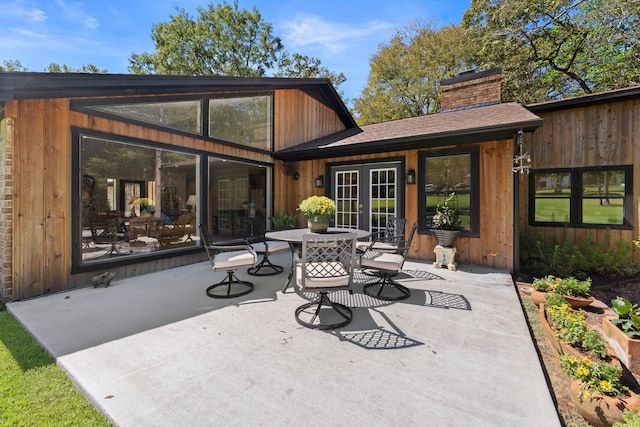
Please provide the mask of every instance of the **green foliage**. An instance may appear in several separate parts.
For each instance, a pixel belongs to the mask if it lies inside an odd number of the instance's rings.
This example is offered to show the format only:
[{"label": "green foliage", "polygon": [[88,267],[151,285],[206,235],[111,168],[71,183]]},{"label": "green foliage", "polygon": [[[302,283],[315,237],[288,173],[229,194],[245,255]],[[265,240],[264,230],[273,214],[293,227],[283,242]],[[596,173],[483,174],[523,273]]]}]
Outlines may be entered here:
[{"label": "green foliage", "polygon": [[335,202],[331,199],[325,196],[315,196],[315,195],[305,199],[301,202],[298,209],[308,216],[313,215],[333,215],[336,211],[336,207]]},{"label": "green foliage", "polygon": [[359,124],[366,124],[411,117],[437,112],[440,108],[439,84],[442,79],[454,77],[461,72],[474,67],[472,59],[475,43],[466,36],[466,31],[459,25],[446,25],[437,30],[433,29],[432,25],[417,22],[398,30],[388,43],[381,44],[379,50],[370,58],[370,69],[367,85],[359,97],[354,99],[354,108]]},{"label": "green foliage", "polygon": [[447,230],[459,230],[461,225],[461,220],[457,208],[453,204],[455,197],[455,193],[452,191],[442,204],[439,203],[436,207],[435,212],[432,218],[432,226],[434,229]]},{"label": "green foliage", "polygon": [[106,69],[99,69],[96,65],[92,64],[86,64],[81,67],[82,68],[76,69],[68,66],[64,64],[51,63],[45,71],[51,73],[83,73],[100,74],[104,74],[109,71]]},{"label": "green foliage", "polygon": [[2,64],[0,64],[0,71],[9,72],[14,72],[29,71],[27,67],[23,66],[19,60],[4,60]]},{"label": "green foliage", "polygon": [[269,217],[275,229],[279,230],[283,230],[296,228],[297,223],[296,216],[293,214],[282,211],[277,215]]},{"label": "green foliage", "polygon": [[74,387],[64,373],[10,313],[1,310],[0,315],[0,425],[13,426],[107,426],[107,422]]},{"label": "green foliage", "polygon": [[464,16],[463,23],[473,38],[480,41],[478,63],[502,66],[504,74],[503,99],[523,104],[635,85],[640,81],[640,61],[638,35],[638,23],[640,19],[640,3],[623,0],[546,1],[542,0],[475,0]]},{"label": "green foliage", "polygon": [[622,370],[619,366],[612,365],[599,361],[593,362],[587,358],[580,359],[574,356],[560,355],[560,366],[570,377],[581,381],[579,399],[581,400],[585,398],[594,399],[594,393],[613,396],[622,394],[629,389],[621,384]]},{"label": "green foliage", "polygon": [[250,10],[239,8],[238,1],[234,0],[231,5],[225,1],[197,8],[197,16],[193,16],[184,9],[176,8],[177,14],[170,17],[169,21],[157,24],[152,28],[151,37],[155,43],[155,51],[132,54],[129,59],[129,71],[136,74],[213,75],[244,77],[262,77],[272,70],[277,70],[277,75],[285,77],[328,77],[336,87],[347,79],[342,74],[335,73],[322,66],[320,60],[297,54],[289,54],[285,50],[281,39],[273,34],[273,25],[264,21],[256,6]]},{"label": "green foliage", "polygon": [[557,329],[557,336],[565,341],[573,347],[581,349],[588,353],[603,359],[607,356],[606,345],[603,338],[597,331],[588,327],[583,310],[578,311],[572,310],[568,304],[566,302],[556,305],[548,306],[547,311],[552,322]]},{"label": "green foliage", "polygon": [[560,277],[574,277],[579,280],[585,280],[590,277],[598,276],[605,277],[632,276],[640,273],[640,264],[633,260],[632,247],[628,242],[620,241],[614,243],[613,248],[609,245],[610,237],[608,232],[601,244],[597,244],[592,238],[586,238],[578,244],[569,243],[566,228],[560,243],[551,238],[546,240],[538,233],[533,233],[527,230],[521,234],[520,245],[520,267],[523,272],[534,277],[541,277],[549,275]]},{"label": "green foliage", "polygon": [[548,308],[558,306],[562,306],[567,304],[565,298],[561,295],[557,293],[553,292],[548,292],[545,296],[545,304]]},{"label": "green foliage", "polygon": [[617,326],[628,336],[635,339],[640,338],[640,310],[637,304],[633,304],[627,299],[622,297],[618,297],[610,302],[612,309],[619,317],[610,321]]},{"label": "green foliage", "polygon": [[624,423],[618,422],[614,423],[611,427],[640,427],[640,413],[635,413],[625,408],[623,414]]}]

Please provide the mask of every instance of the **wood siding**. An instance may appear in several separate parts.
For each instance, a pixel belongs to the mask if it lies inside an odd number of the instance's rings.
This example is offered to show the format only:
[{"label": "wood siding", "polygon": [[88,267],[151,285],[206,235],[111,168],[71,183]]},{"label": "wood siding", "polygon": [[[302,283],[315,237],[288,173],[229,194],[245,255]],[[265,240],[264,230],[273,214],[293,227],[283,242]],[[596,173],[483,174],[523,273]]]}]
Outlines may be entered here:
[{"label": "wood siding", "polygon": [[[11,289],[12,293],[8,299],[17,300],[88,285],[89,278],[101,271],[71,275],[72,223],[72,154],[71,127],[77,127],[229,156],[242,160],[249,159],[266,163],[273,162],[270,155],[193,137],[188,137],[86,114],[70,111],[70,98],[10,101],[6,104],[5,115],[14,121],[13,135],[14,147],[12,172],[14,185],[11,201],[13,211],[12,228],[12,241],[2,243],[11,245],[11,253],[3,258],[12,261]],[[345,127],[334,112],[323,104],[297,90],[285,90],[274,95],[274,141],[278,149],[332,133]],[[118,279],[205,260],[206,256],[204,252],[111,268]],[[284,185],[283,177],[277,164],[275,178],[279,189]],[[274,191],[276,200],[286,192]]]},{"label": "wood siding", "polygon": [[[527,135],[524,147],[531,155],[533,169],[634,165],[633,176],[634,187],[633,204],[633,230],[628,230],[597,228],[579,228],[569,227],[566,231],[569,241],[575,243],[589,239],[602,244],[608,241],[613,246],[618,241],[632,242],[639,234],[638,222],[640,187],[640,171],[638,167],[640,156],[640,100],[626,100],[622,101],[583,106],[568,109],[546,112],[536,112],[543,120],[543,126],[535,131],[532,135]],[[529,226],[528,206],[529,202],[529,180],[526,175],[519,183],[519,225],[521,232],[527,229],[540,234],[548,241],[561,241],[565,231],[564,227],[537,227]]]},{"label": "wood siding", "polygon": [[[513,140],[480,143],[480,238],[458,237],[455,244],[457,251],[456,262],[464,264],[482,265],[512,271],[514,264],[514,234],[514,180],[518,179],[512,172]],[[302,200],[311,195],[324,195],[326,191],[314,187],[314,179],[319,175],[324,175],[326,162],[360,162],[364,160],[382,161],[386,158],[404,157],[406,169],[415,169],[418,174],[421,170],[418,163],[418,150],[388,152],[381,154],[354,156],[297,162],[296,167],[301,176],[298,181],[281,173],[277,174],[274,192],[276,196],[276,211],[296,212],[297,207]],[[436,260],[434,250],[436,243],[433,236],[416,234],[409,254],[409,258],[432,261]],[[418,186],[405,184],[405,214],[408,225],[418,220]],[[305,227],[305,217],[298,213],[298,226]]]}]

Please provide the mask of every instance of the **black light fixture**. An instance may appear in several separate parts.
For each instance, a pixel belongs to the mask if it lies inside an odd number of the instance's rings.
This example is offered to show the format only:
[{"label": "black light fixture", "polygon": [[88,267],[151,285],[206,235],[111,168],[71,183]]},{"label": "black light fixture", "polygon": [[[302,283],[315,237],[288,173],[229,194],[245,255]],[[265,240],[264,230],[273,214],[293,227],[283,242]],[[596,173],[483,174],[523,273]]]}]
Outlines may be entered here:
[{"label": "black light fixture", "polygon": [[416,174],[414,169],[410,169],[407,171],[406,178],[406,183],[409,184],[415,184],[416,182]]},{"label": "black light fixture", "polygon": [[315,187],[318,188],[323,188],[324,186],[324,177],[323,175],[319,175],[315,180]]}]

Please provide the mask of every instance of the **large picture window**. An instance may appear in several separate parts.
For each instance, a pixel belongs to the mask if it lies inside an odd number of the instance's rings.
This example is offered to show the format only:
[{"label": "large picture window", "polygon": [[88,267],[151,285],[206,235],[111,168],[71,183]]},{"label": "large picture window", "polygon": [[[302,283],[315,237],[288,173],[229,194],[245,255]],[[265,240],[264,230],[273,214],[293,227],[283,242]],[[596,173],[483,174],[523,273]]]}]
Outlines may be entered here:
[{"label": "large picture window", "polygon": [[477,235],[479,228],[479,214],[478,195],[479,185],[478,181],[479,161],[479,154],[476,148],[472,147],[466,150],[451,150],[422,152],[418,155],[421,169],[418,182],[421,202],[419,208],[419,228],[422,233],[427,232],[431,227],[432,219],[438,204],[442,204],[451,193],[455,193],[454,203],[457,208],[461,218],[463,231],[468,235]]},{"label": "large picture window", "polygon": [[81,265],[143,255],[161,251],[194,247],[198,245],[197,233],[199,192],[197,182],[199,167],[199,155],[141,145],[108,138],[88,135],[78,135],[79,157],[80,197],[78,201],[81,221],[79,235]]},{"label": "large picture window", "polygon": [[632,166],[619,166],[618,167],[541,170],[532,171],[530,178],[530,224],[535,225],[561,225],[568,224],[572,226],[628,228],[632,227]]},{"label": "large picture window", "polygon": [[209,137],[231,142],[259,149],[271,150],[271,129],[272,119],[271,96],[254,96],[250,97],[209,99]]}]

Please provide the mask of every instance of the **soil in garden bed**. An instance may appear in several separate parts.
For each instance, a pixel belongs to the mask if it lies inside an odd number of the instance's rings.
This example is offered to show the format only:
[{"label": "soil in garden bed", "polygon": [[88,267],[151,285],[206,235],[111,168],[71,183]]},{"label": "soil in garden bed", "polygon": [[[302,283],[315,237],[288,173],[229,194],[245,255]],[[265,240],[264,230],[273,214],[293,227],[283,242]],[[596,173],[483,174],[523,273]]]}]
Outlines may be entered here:
[{"label": "soil in garden bed", "polygon": [[[530,296],[521,291],[520,295],[539,355],[542,360],[552,394],[562,422],[566,427],[587,427],[591,426],[576,412],[569,393],[570,380],[564,373],[559,365],[558,354],[551,344],[544,331],[540,322],[538,309],[531,301]],[[615,316],[610,310],[610,301],[619,296],[627,298],[633,303],[640,304],[640,279],[633,280],[621,280],[606,283],[595,281],[592,287],[592,294],[597,300],[590,306],[584,310],[587,323],[592,327],[602,333],[602,317],[606,315]],[[625,370],[625,384],[629,385],[636,393],[640,393],[640,376]]]}]

